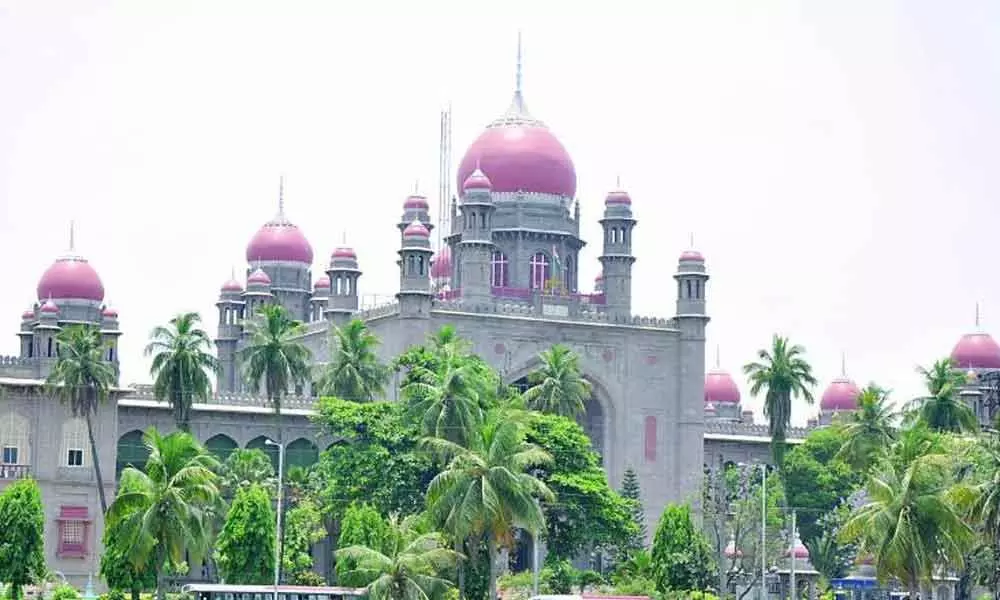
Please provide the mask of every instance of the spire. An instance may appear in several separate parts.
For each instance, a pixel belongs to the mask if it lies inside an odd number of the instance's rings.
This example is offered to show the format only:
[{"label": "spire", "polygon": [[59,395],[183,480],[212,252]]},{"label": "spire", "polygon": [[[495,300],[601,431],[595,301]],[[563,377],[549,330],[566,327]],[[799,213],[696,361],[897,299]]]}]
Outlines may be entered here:
[{"label": "spire", "polygon": [[515,94],[516,96],[520,97],[522,93],[522,35],[519,29],[517,39],[517,56],[516,71]]},{"label": "spire", "polygon": [[419,196],[419,178],[416,178],[414,184],[414,194],[415,196]]},{"label": "spire", "polygon": [[[75,252],[75,221],[71,219],[69,229],[69,252],[71,253]],[[977,311],[978,314],[978,308]]]},{"label": "spire", "polygon": [[846,353],[842,351],[841,356],[841,376],[846,378]]},{"label": "spire", "polygon": [[284,178],[282,174],[279,178],[279,197],[278,214],[279,218],[284,218],[284,200],[283,195],[284,183]]},{"label": "spire", "polygon": [[347,243],[346,240],[346,230],[342,230],[342,243],[345,247]]},{"label": "spire", "polygon": [[694,236],[693,232],[689,234],[689,247],[693,250],[695,246],[694,243]]},{"label": "spire", "polygon": [[621,181],[620,175],[616,175],[616,189],[620,191],[622,189],[620,181]]},{"label": "spire", "polygon": [[720,347],[721,346],[717,345],[716,350],[716,369],[720,369],[721,367],[720,352]]},{"label": "spire", "polygon": [[975,302],[975,326],[977,330],[980,328],[980,307],[979,302]]}]

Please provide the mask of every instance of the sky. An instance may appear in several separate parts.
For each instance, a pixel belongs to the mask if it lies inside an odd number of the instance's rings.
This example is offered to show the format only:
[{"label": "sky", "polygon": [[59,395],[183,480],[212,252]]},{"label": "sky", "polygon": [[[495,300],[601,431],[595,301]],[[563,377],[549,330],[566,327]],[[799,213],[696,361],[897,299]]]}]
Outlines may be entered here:
[{"label": "sky", "polygon": [[[804,346],[822,387],[842,370],[861,384],[877,380],[902,403],[921,391],[915,367],[946,356],[961,334],[974,330],[975,305],[981,305],[982,328],[1000,334],[1000,279],[989,271],[998,249],[993,225],[1000,213],[1000,4],[989,0],[943,3],[927,0],[813,2],[712,0],[596,3],[545,1],[316,2],[0,0],[0,252],[6,259],[0,313],[10,335],[0,337],[0,354],[16,354],[19,316],[34,300],[35,286],[44,269],[68,247],[69,222],[76,222],[76,247],[103,277],[107,301],[121,312],[123,382],[147,382],[148,363],[141,354],[151,328],[181,311],[198,310],[214,332],[218,289],[233,269],[243,271],[245,246],[257,228],[276,213],[279,176],[284,175],[286,215],[302,227],[316,251],[315,277],[344,236],[360,255],[362,295],[389,298],[398,285],[395,257],[401,203],[415,187],[434,198],[437,190],[439,112],[452,105],[454,171],[470,141],[507,106],[514,87],[517,31],[523,32],[523,92],[533,115],[547,122],[574,159],[587,246],[581,259],[581,288],[588,289],[597,273],[603,198],[619,178],[632,197],[636,219],[633,311],[641,315],[672,316],[676,259],[692,237],[710,269],[708,359],[737,374],[747,407],[760,409],[737,372],[777,332]],[[801,424],[817,409],[799,402],[792,420]]]}]

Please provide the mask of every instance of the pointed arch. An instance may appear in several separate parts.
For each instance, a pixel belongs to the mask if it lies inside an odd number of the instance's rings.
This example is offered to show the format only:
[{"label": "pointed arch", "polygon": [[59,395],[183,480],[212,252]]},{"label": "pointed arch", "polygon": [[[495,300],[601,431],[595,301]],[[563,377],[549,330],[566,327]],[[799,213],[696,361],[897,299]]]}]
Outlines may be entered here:
[{"label": "pointed arch", "polygon": [[275,445],[265,443],[271,438],[262,435],[254,438],[246,444],[246,449],[258,449],[267,454],[270,459],[276,471],[278,468],[278,449]]},{"label": "pointed arch", "polygon": [[236,441],[227,435],[219,433],[213,436],[205,442],[205,447],[209,452],[213,454],[221,461],[226,461],[231,453],[239,447]]},{"label": "pointed arch", "polygon": [[143,432],[139,430],[132,430],[119,437],[117,444],[116,461],[116,477],[119,477],[126,467],[130,466],[143,471],[150,451],[146,448],[143,437]]},{"label": "pointed arch", "polygon": [[307,468],[318,462],[319,454],[318,447],[310,440],[306,438],[298,438],[287,445],[286,450],[286,463],[289,467],[296,466]]}]

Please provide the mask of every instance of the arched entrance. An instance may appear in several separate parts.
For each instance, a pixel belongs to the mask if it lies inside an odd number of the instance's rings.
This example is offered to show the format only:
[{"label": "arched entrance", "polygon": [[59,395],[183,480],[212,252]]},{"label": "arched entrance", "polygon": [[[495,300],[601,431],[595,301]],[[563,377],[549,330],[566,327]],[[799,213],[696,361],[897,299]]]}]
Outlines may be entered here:
[{"label": "arched entrance", "polygon": [[217,434],[206,441],[205,446],[208,451],[216,456],[219,461],[225,462],[231,453],[238,448],[237,442],[225,434]]},{"label": "arched entrance", "polygon": [[[604,444],[606,429],[606,417],[603,407],[593,394],[585,403],[585,413],[576,419],[590,440],[593,448],[603,460],[604,452]],[[513,382],[512,386],[522,393],[531,387],[527,375]]]},{"label": "arched entrance", "polygon": [[249,441],[246,445],[246,449],[258,449],[264,452],[268,456],[272,463],[273,468],[277,471],[278,469],[278,449],[276,445],[265,443],[270,439],[266,436],[259,436]]},{"label": "arched entrance", "polygon": [[289,468],[295,466],[308,468],[315,464],[318,460],[319,454],[317,446],[311,441],[305,438],[300,438],[289,443],[286,449],[286,463]]}]

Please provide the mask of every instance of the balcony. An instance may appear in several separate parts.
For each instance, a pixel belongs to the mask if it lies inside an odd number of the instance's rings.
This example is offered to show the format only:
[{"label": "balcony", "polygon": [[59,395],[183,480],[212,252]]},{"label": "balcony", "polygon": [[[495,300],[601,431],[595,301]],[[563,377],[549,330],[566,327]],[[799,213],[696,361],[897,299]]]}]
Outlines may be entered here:
[{"label": "balcony", "polygon": [[22,479],[30,476],[30,465],[6,464],[0,464],[0,480],[13,480]]}]

